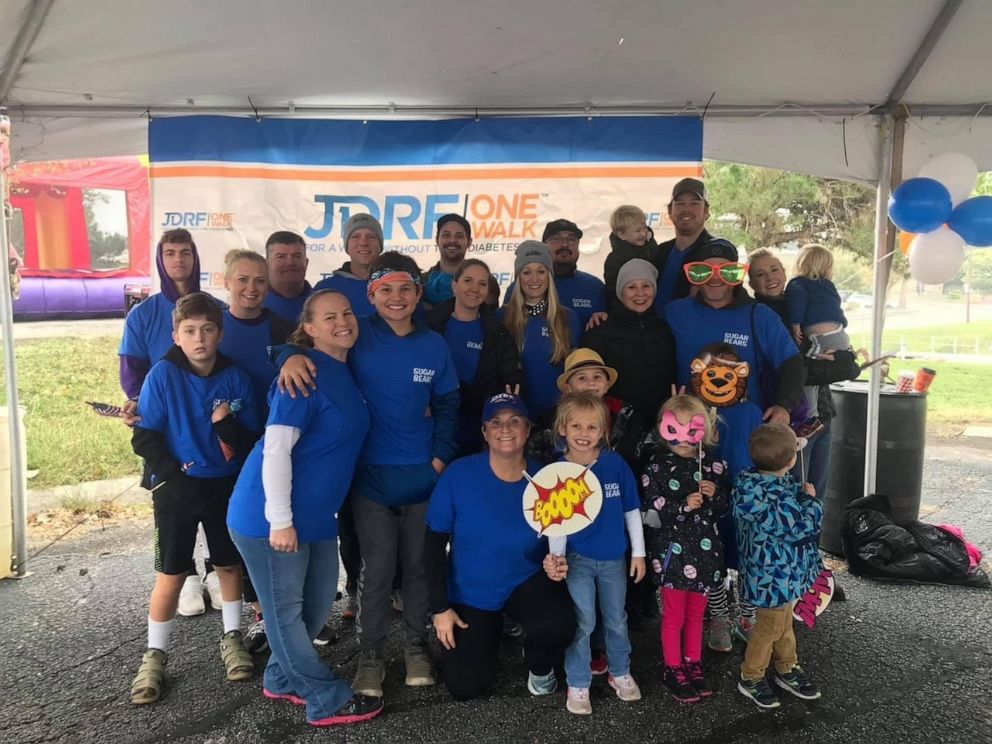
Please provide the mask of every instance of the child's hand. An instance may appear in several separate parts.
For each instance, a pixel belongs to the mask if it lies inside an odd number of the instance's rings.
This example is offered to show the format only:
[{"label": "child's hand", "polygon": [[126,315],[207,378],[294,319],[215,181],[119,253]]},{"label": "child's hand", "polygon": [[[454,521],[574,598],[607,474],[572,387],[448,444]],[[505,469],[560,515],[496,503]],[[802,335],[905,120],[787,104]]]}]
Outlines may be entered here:
[{"label": "child's hand", "polygon": [[715,496],[716,491],[716,487],[714,483],[707,480],[702,480],[699,485],[700,492],[707,498],[711,498]]},{"label": "child's hand", "polygon": [[124,424],[130,427],[135,426],[141,419],[140,415],[138,415],[137,404],[137,400],[127,400],[122,406],[121,418]]},{"label": "child's hand", "polygon": [[791,328],[792,330],[792,335],[797,344],[801,346],[803,339],[803,334],[800,326],[793,324]]},{"label": "child's hand", "polygon": [[211,416],[211,422],[216,423],[222,420],[231,414],[229,402],[224,401],[215,408]]},{"label": "child's hand", "polygon": [[700,492],[696,492],[689,495],[686,500],[686,512],[700,508],[703,502],[703,497]]},{"label": "child's hand", "polygon": [[812,498],[816,498],[816,490],[812,483],[806,482],[803,487],[806,494]]},{"label": "child's hand", "polygon": [[316,390],[314,379],[317,373],[316,366],[305,354],[293,354],[282,367],[278,379],[279,391],[288,393],[290,397],[295,399],[297,391],[305,397],[309,396],[308,388]]},{"label": "child's hand", "polygon": [[632,557],[631,560],[629,575],[634,578],[634,582],[638,583],[643,580],[646,575],[646,561],[644,557]]}]

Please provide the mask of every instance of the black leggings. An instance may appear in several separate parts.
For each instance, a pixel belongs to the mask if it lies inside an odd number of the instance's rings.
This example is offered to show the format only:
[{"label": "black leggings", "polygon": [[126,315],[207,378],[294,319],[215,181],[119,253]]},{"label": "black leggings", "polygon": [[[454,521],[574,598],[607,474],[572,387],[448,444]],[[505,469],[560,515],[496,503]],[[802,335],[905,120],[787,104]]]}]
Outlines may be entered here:
[{"label": "black leggings", "polygon": [[576,626],[573,607],[565,582],[552,582],[542,570],[520,585],[510,596],[502,611],[488,611],[456,603],[451,606],[469,627],[464,629],[456,626],[454,630],[455,649],[442,649],[443,679],[449,691],[456,699],[467,700],[484,694],[493,683],[502,631],[504,613],[521,625],[525,633],[524,652],[528,670],[536,675],[545,675],[554,668],[562,665],[565,650],[574,638]]}]

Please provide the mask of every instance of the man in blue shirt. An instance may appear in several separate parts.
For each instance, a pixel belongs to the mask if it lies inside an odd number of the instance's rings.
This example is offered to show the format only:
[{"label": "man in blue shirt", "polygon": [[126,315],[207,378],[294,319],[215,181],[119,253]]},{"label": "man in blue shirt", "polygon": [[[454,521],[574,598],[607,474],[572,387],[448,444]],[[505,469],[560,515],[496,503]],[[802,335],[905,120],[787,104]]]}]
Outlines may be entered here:
[{"label": "man in blue shirt", "polygon": [[655,306],[660,315],[670,301],[688,296],[690,287],[683,274],[682,268],[690,253],[711,240],[712,236],[704,228],[710,213],[704,182],[694,178],[684,178],[673,187],[672,198],[668,205],[668,214],[676,233],[674,238],[659,245],[660,257],[663,269],[659,277]]},{"label": "man in blue shirt", "polygon": [[269,268],[269,292],[264,305],[277,314],[295,324],[299,317],[304,303],[313,290],[311,286],[306,280],[308,261],[306,254],[306,245],[301,235],[288,231],[278,231],[269,236],[266,242],[266,258]]},{"label": "man in blue shirt", "polygon": [[[542,240],[548,247],[552,260],[554,280],[561,305],[570,309],[576,314],[582,327],[585,328],[593,314],[606,311],[606,290],[604,282],[594,275],[578,270],[579,244],[584,232],[572,221],[565,219],[558,219],[548,223],[543,233]],[[515,281],[508,287],[504,297],[504,305],[513,292]]]},{"label": "man in blue shirt", "polygon": [[439,262],[429,269],[425,276],[424,285],[424,304],[427,310],[454,297],[452,286],[454,275],[464,261],[467,251],[471,246],[472,241],[471,224],[462,215],[451,213],[440,216],[436,224],[436,242],[439,254]]}]

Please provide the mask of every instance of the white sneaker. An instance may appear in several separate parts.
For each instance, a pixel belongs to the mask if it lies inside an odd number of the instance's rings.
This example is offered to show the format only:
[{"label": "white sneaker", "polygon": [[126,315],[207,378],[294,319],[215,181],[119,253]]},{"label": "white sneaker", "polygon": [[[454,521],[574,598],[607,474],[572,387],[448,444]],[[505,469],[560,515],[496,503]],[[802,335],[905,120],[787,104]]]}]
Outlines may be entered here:
[{"label": "white sneaker", "polygon": [[579,715],[591,715],[592,711],[588,688],[577,688],[569,686],[567,692],[566,707],[569,712]]},{"label": "white sneaker", "polygon": [[186,617],[201,615],[205,612],[205,605],[203,591],[203,585],[198,574],[189,574],[185,580],[179,595],[178,610],[178,614]]},{"label": "white sneaker", "polygon": [[205,589],[209,596],[210,604],[213,610],[220,611],[223,606],[223,602],[219,577],[215,571],[211,571],[206,576],[203,582]]},{"label": "white sneaker", "polygon": [[622,701],[629,702],[637,701],[641,700],[641,692],[633,677],[629,674],[615,677],[611,675],[608,679],[608,683],[615,691],[617,695]]}]

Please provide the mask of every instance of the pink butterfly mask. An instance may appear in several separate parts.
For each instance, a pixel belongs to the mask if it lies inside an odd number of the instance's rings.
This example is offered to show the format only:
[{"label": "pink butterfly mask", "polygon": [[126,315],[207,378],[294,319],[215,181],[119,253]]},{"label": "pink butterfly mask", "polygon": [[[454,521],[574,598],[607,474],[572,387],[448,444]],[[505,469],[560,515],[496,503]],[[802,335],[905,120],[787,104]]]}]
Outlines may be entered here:
[{"label": "pink butterfly mask", "polygon": [[672,411],[664,411],[659,429],[659,433],[665,441],[672,445],[687,444],[699,444],[705,436],[705,417],[700,414],[694,414],[688,424],[681,424]]}]

